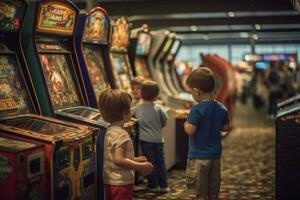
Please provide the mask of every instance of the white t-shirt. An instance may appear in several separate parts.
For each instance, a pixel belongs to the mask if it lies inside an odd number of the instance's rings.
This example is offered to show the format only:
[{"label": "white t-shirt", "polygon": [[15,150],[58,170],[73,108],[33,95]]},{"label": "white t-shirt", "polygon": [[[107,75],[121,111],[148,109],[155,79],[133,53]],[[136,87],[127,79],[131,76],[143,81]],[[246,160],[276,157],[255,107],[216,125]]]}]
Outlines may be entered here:
[{"label": "white t-shirt", "polygon": [[125,143],[126,143],[125,150],[125,157],[131,159],[135,158],[134,157],[134,150],[132,140],[131,140],[129,135],[122,127],[116,126],[112,126],[107,129],[107,131],[105,136],[104,147],[104,167],[103,169],[104,183],[110,185],[124,185],[133,184],[134,182],[134,171],[119,166],[114,163],[114,156],[115,150]]}]

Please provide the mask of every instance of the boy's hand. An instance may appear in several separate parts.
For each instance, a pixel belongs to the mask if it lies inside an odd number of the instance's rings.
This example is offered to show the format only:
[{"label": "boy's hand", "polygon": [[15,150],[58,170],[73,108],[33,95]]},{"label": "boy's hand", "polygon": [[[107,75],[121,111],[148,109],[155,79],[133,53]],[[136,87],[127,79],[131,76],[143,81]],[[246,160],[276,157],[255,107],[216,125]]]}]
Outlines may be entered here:
[{"label": "boy's hand", "polygon": [[142,162],[141,170],[140,170],[142,174],[146,176],[152,173],[153,169],[154,169],[153,165],[149,162],[144,162],[143,164]]},{"label": "boy's hand", "polygon": [[137,156],[139,157],[136,157],[135,156],[134,161],[139,162],[147,162],[148,161],[146,157],[144,156]]}]

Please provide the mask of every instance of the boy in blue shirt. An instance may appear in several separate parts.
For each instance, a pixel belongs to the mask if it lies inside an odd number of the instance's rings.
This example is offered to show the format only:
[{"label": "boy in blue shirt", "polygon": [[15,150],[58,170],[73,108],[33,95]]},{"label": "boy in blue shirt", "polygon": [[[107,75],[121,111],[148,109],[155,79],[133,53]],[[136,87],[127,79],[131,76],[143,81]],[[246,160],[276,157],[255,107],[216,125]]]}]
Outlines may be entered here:
[{"label": "boy in blue shirt", "polygon": [[221,141],[221,131],[229,132],[230,128],[227,110],[224,105],[215,100],[213,95],[215,88],[215,81],[213,73],[209,68],[201,67],[191,72],[186,81],[187,86],[190,88],[194,100],[198,103],[192,107],[184,126],[185,131],[189,137],[189,145],[187,166],[186,173],[186,180],[187,188],[195,191],[197,200],[204,200],[208,199],[213,200],[217,200],[221,184],[220,161],[222,148]]}]

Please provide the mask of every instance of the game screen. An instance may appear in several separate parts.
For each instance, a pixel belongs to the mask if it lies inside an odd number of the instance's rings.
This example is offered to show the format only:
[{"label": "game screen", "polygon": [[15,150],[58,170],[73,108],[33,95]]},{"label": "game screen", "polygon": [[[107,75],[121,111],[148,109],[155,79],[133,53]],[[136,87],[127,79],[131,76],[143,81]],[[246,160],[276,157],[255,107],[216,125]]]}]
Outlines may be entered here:
[{"label": "game screen", "polygon": [[131,92],[131,71],[129,71],[128,67],[126,64],[126,60],[125,55],[121,54],[111,54],[111,58],[113,71],[114,78],[116,82],[116,86],[121,89]]},{"label": "game screen", "polygon": [[74,82],[71,72],[69,68],[70,64],[66,54],[62,54],[54,53],[50,54],[40,53],[40,57],[42,65],[42,68],[44,73],[51,99],[54,109],[60,109],[68,107],[77,106],[81,105],[79,98],[79,94]]},{"label": "game screen", "polygon": [[17,0],[15,1],[1,1],[0,4],[0,32],[10,32],[19,30],[26,6],[23,2]]},{"label": "game screen", "polygon": [[23,78],[19,72],[18,67],[16,55],[12,54],[10,55],[6,55],[0,54],[0,118],[14,115],[23,114],[29,113],[31,108],[29,108],[30,104],[30,100],[24,84],[25,83],[21,82]]},{"label": "game screen", "polygon": [[175,42],[174,42],[170,52],[173,56],[177,51],[179,47],[180,43],[180,41],[179,40],[175,40]]},{"label": "game screen", "polygon": [[19,118],[16,118],[3,121],[1,123],[18,128],[27,130],[38,133],[49,135],[59,135],[64,132],[69,132],[73,131],[74,133],[77,129],[73,127],[67,126],[62,124],[54,123],[44,120],[32,117],[23,117]]},{"label": "game screen", "polygon": [[142,58],[136,57],[135,60],[135,65],[137,76],[142,76],[147,78],[151,78],[151,75],[146,63],[146,61]]},{"label": "game screen", "polygon": [[84,40],[102,42],[107,42],[108,38],[108,34],[109,20],[105,15],[104,13],[98,10],[96,10],[89,15],[88,16],[86,20],[83,38]]},{"label": "game screen", "polygon": [[164,48],[163,49],[164,54],[165,53],[169,50],[172,43],[172,39],[170,37],[165,44]]},{"label": "game screen", "polygon": [[140,33],[138,37],[137,45],[136,50],[136,55],[146,55],[148,54],[150,50],[151,40],[151,36],[149,34],[145,33]]},{"label": "game screen", "polygon": [[113,27],[112,37],[111,46],[111,51],[123,51],[121,52],[127,51],[128,44],[129,40],[129,25],[124,17],[120,17],[122,18],[118,19]]},{"label": "game screen", "polygon": [[103,58],[100,49],[91,45],[84,45],[83,48],[84,55],[86,62],[88,71],[96,97],[98,97],[103,89],[110,87],[109,84],[106,72],[104,66]]}]

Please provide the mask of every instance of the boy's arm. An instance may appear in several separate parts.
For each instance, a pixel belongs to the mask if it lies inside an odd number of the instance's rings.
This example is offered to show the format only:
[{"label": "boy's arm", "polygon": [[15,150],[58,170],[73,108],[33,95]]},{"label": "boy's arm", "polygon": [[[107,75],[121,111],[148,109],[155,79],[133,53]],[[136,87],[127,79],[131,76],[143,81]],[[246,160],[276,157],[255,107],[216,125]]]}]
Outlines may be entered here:
[{"label": "boy's arm", "polygon": [[229,135],[230,132],[232,128],[232,126],[230,122],[229,123],[224,125],[221,129],[222,133],[221,134],[223,138],[224,138]]},{"label": "boy's arm", "polygon": [[114,163],[119,166],[127,169],[139,171],[146,175],[150,174],[153,170],[153,165],[149,162],[137,162],[128,158],[125,157],[126,151],[125,153],[126,146],[128,142],[125,142],[116,149],[114,153]]},{"label": "boy's arm", "polygon": [[184,129],[187,135],[192,135],[196,132],[197,128],[198,127],[192,124],[187,121],[185,121],[184,125]]}]

